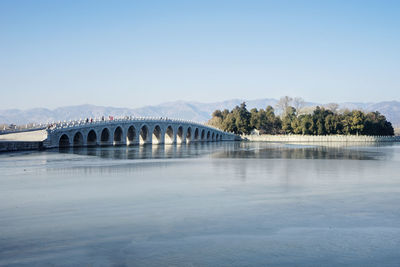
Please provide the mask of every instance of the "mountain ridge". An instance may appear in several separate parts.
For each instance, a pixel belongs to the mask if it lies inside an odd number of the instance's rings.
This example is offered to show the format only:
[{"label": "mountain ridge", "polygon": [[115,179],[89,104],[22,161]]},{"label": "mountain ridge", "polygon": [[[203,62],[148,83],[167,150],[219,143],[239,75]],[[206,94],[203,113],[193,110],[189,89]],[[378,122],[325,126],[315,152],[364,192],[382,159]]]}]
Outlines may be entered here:
[{"label": "mountain ridge", "polygon": [[[192,101],[184,101],[180,100],[162,103],[157,105],[149,105],[137,108],[102,106],[87,104],[59,107],[54,109],[42,108],[41,107],[24,110],[16,109],[8,109],[0,110],[0,124],[15,124],[42,123],[75,119],[106,116],[132,116],[143,117],[147,116],[154,117],[166,117],[205,122],[210,119],[213,111],[217,109],[231,109],[243,102],[246,102],[248,109],[255,108],[266,108],[268,105],[275,106],[278,100],[271,98],[264,98],[251,100],[239,99],[229,99],[229,100],[207,103]],[[387,117],[395,127],[400,127],[400,101],[391,100],[393,101],[371,102],[348,102],[338,103],[340,108],[357,109],[361,109],[365,111],[378,111]],[[325,105],[320,103],[305,102],[306,106]]]}]

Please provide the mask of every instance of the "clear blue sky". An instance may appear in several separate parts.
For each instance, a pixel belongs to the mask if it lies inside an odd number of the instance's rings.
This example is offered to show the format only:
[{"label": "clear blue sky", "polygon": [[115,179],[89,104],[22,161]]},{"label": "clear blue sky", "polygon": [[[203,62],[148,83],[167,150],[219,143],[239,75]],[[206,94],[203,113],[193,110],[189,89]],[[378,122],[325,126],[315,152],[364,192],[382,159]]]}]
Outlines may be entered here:
[{"label": "clear blue sky", "polygon": [[310,101],[325,102],[400,100],[400,1],[333,1],[247,1],[204,1],[36,1],[2,0],[0,4],[0,109],[10,108],[53,107],[80,104],[87,104],[134,107],[176,100],[210,102],[235,98],[253,99],[270,97],[277,98],[284,95],[300,96]]}]

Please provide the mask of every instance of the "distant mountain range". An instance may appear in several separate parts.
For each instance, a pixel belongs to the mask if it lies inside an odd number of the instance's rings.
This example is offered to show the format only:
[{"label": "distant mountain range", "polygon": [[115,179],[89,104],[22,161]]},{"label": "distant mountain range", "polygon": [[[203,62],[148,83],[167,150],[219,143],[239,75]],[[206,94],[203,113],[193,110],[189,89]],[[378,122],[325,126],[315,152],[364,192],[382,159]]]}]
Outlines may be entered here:
[{"label": "distant mountain range", "polygon": [[[264,108],[270,105],[274,107],[278,100],[267,98],[252,100],[234,99],[220,102],[210,103],[206,103],[179,101],[165,103],[153,106],[147,106],[139,108],[123,108],[88,105],[69,106],[57,108],[52,110],[44,108],[37,108],[25,110],[14,109],[0,110],[0,124],[9,124],[13,123],[18,125],[29,123],[40,123],[85,118],[107,116],[132,116],[143,117],[143,116],[176,118],[201,122],[205,122],[210,119],[212,112],[217,109],[231,109],[245,101],[247,105],[248,109],[255,108]],[[360,109],[367,111],[378,111],[386,116],[389,121],[396,127],[400,127],[400,102],[396,101],[386,101],[388,102],[364,103],[351,102],[339,103],[339,108]],[[305,106],[315,106],[322,104],[307,102]]]}]

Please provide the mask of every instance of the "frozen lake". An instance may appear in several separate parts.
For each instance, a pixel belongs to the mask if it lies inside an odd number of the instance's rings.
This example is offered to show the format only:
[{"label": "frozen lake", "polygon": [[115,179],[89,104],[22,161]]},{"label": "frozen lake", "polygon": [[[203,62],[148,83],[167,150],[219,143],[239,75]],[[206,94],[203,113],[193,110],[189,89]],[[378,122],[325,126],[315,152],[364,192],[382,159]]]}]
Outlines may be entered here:
[{"label": "frozen lake", "polygon": [[185,145],[90,148],[70,150],[0,154],[0,266],[314,266],[400,266],[400,145],[342,146],[338,144],[332,147],[238,142],[223,142]]}]

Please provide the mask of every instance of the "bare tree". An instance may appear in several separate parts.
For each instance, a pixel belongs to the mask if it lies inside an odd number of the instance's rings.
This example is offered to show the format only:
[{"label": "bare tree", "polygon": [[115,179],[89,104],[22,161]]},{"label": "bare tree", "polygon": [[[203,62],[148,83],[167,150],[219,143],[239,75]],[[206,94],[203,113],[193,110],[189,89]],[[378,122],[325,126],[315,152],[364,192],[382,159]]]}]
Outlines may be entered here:
[{"label": "bare tree", "polygon": [[325,107],[334,113],[337,113],[339,106],[337,103],[329,103],[325,105]]},{"label": "bare tree", "polygon": [[288,96],[283,96],[285,97],[281,97],[277,103],[276,106],[277,109],[280,110],[283,116],[286,114],[287,109],[290,105],[293,99],[292,98]]},{"label": "bare tree", "polygon": [[301,113],[301,112],[305,105],[305,102],[303,98],[299,97],[295,97],[292,102],[293,103],[293,107],[296,109],[297,113],[297,114]]},{"label": "bare tree", "polygon": [[316,106],[307,106],[309,107],[304,107],[302,110],[302,114],[312,114],[316,108]]}]

